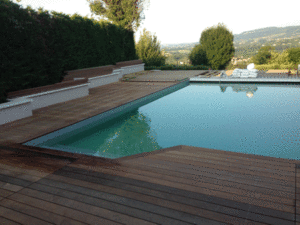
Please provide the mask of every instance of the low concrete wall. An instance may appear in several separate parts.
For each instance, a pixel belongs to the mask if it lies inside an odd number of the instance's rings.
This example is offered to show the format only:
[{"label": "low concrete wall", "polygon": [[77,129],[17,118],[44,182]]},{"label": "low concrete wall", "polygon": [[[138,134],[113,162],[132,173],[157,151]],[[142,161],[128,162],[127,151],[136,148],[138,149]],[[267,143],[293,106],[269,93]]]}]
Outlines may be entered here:
[{"label": "low concrete wall", "polygon": [[[144,62],[143,64],[130,66],[123,67],[119,69],[114,69],[112,74],[98,76],[90,78],[88,78],[89,82],[90,82],[89,87],[92,88],[93,88],[108,84],[115,82],[117,82],[121,79],[122,79],[124,75],[137,72],[144,71]],[[81,78],[76,78],[79,79]]]},{"label": "low concrete wall", "polygon": [[32,116],[32,110],[39,109],[51,105],[63,102],[68,101],[89,95],[89,83],[79,85],[60,89],[51,91],[48,91],[36,94],[25,96],[20,97],[8,100],[11,102],[0,104],[0,125],[7,123],[24,118]]},{"label": "low concrete wall", "polygon": [[77,70],[67,71],[66,70],[67,74],[64,78],[63,81],[67,81],[72,80],[76,78],[89,78],[98,76],[105,75],[113,73],[113,69],[116,67],[113,65],[109,65],[107,66],[95,67],[91,68],[81,69]]},{"label": "low concrete wall", "polygon": [[84,97],[89,95],[89,83],[70,87],[56,90],[50,91],[45,92],[27,96],[22,97],[26,99],[31,99],[33,100],[32,105],[32,110],[33,110],[45,107],[51,105],[63,102],[68,101],[79,98]]},{"label": "low concrete wall", "polygon": [[137,72],[144,71],[144,67],[145,63],[142,64],[131,66],[122,67],[123,71],[123,75],[129,74]]},{"label": "low concrete wall", "polygon": [[0,125],[11,122],[17,120],[32,116],[32,104],[33,100],[31,99],[16,98],[13,101],[1,104],[0,105]]},{"label": "low concrete wall", "polygon": [[119,81],[119,75],[121,71],[107,75],[97,76],[98,77],[89,78],[89,88],[93,88],[101,86],[115,82]]},{"label": "low concrete wall", "polygon": [[[124,75],[141,71],[144,71],[144,63],[142,64],[127,66],[119,68],[115,67],[115,68],[111,74],[103,75],[94,77],[79,77],[87,74],[90,76],[89,69],[85,69],[83,74],[74,71],[73,77],[68,77],[68,79],[74,79],[74,81],[70,80],[60,83],[52,85],[14,92],[9,93],[9,101],[11,102],[0,104],[0,125],[6,123],[16,120],[32,116],[32,110],[42,108],[51,105],[87,96],[89,95],[89,88],[97,87],[119,81]],[[100,71],[93,68],[92,71],[93,73],[97,73]],[[112,68],[109,66],[104,69],[108,70]],[[71,86],[69,85],[80,84],[75,86]],[[65,86],[69,86],[71,87],[60,88]],[[51,90],[56,88],[59,88],[61,89]]]},{"label": "low concrete wall", "polygon": [[42,86],[34,88],[27,89],[11,92],[8,93],[8,99],[16,98],[31,95],[41,93],[48,91],[56,90],[60,89],[74,86],[87,83],[88,81],[87,77],[82,79],[78,80],[71,80],[50,85]]}]

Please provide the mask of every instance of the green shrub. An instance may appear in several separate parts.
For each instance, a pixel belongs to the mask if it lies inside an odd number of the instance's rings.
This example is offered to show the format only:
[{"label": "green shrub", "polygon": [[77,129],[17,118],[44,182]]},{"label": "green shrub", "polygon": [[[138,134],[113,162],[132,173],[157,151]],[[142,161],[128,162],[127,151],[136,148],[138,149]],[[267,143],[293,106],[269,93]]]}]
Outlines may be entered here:
[{"label": "green shrub", "polygon": [[294,63],[286,64],[282,64],[274,63],[272,64],[267,64],[259,65],[255,65],[255,69],[262,70],[276,70],[274,69],[282,70],[286,70],[288,69],[295,70],[293,69],[297,70],[297,65],[292,64]]},{"label": "green shrub", "polygon": [[199,45],[196,45],[192,50],[188,56],[190,60],[192,65],[203,65],[201,64],[207,65],[208,63],[208,61],[205,50],[204,50],[203,46]]}]

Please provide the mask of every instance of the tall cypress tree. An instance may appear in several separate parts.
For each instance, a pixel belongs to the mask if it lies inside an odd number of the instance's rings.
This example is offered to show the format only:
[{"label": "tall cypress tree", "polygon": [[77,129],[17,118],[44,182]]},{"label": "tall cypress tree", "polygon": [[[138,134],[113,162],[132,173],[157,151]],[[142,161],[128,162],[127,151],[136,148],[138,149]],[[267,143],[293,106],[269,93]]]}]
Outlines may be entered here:
[{"label": "tall cypress tree", "polygon": [[145,66],[160,66],[165,64],[166,57],[161,54],[160,45],[161,44],[157,41],[157,37],[154,35],[152,36],[148,30],[147,32],[145,28],[144,27],[143,32],[143,33],[140,37],[139,41],[136,45],[136,52],[138,56],[145,64]]},{"label": "tall cypress tree", "polygon": [[206,52],[207,59],[208,63],[209,66],[215,70],[223,70],[230,61],[234,55],[235,51],[233,43],[234,36],[233,35],[224,25],[218,24],[218,26],[209,28],[202,32],[200,40],[200,44]]}]

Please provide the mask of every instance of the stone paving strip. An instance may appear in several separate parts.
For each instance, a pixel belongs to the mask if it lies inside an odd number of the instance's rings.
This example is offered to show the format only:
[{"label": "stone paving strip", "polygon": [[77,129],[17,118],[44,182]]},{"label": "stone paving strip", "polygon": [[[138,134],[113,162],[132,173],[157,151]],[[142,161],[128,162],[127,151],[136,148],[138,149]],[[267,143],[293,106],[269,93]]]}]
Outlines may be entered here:
[{"label": "stone paving strip", "polygon": [[131,74],[125,75],[122,80],[125,81],[131,81],[135,82],[136,81],[140,82],[149,81],[153,81],[153,82],[157,81],[161,82],[162,81],[170,81],[175,82],[173,81],[178,81],[196,76],[208,70],[179,70],[175,71],[167,70],[162,70],[160,71],[144,71],[138,72]]}]

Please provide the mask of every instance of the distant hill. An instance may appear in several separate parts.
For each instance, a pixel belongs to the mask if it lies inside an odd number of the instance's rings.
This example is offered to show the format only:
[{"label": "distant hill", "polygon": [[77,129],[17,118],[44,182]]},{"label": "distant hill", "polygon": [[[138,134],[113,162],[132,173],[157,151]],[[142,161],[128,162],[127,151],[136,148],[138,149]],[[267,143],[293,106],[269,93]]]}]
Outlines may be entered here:
[{"label": "distant hill", "polygon": [[[241,42],[247,42],[252,41],[258,39],[264,39],[269,40],[278,38],[282,39],[287,38],[294,38],[299,37],[300,39],[300,26],[289,26],[287,27],[268,27],[254,30],[246,31],[240,34],[234,34],[234,44],[238,44]],[[200,42],[193,42],[191,43],[186,43],[170,44],[166,44],[160,46],[162,47],[173,47],[186,45],[192,45],[194,46]]]},{"label": "distant hill", "polygon": [[[234,42],[235,52],[234,57],[242,57],[246,58],[254,56],[262,46],[269,45],[275,47],[275,51],[280,53],[289,48],[300,47],[300,26],[289,26],[285,27],[269,27],[242,32],[241,34],[234,34]],[[197,44],[200,42],[190,42],[192,43],[168,44],[161,45],[161,48],[166,50],[168,52],[176,52],[182,50],[190,50]]]},{"label": "distant hill", "polygon": [[290,38],[294,36],[299,36],[300,34],[300,26],[289,26],[287,27],[270,27],[258,29],[254,30],[246,31],[240,34],[234,34],[234,42],[238,42],[242,40],[247,41],[254,40],[252,39],[271,38]]}]

